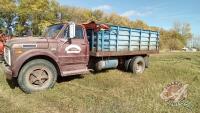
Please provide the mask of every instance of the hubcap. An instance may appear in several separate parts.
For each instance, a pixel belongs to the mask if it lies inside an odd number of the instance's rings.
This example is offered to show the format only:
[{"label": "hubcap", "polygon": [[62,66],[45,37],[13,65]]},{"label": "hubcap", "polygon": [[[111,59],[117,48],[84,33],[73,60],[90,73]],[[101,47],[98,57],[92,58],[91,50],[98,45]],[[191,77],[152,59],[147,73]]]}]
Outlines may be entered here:
[{"label": "hubcap", "polygon": [[143,62],[138,62],[136,68],[136,72],[138,73],[142,73],[143,71]]},{"label": "hubcap", "polygon": [[42,86],[49,78],[48,73],[45,69],[41,68],[37,68],[39,69],[35,69],[30,73],[29,78],[30,85],[31,84],[35,86]]}]

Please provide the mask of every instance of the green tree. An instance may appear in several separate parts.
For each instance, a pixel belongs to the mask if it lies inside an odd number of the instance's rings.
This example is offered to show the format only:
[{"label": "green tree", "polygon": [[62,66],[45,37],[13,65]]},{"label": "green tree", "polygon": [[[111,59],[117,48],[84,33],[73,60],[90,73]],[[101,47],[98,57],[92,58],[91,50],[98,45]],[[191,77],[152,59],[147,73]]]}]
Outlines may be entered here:
[{"label": "green tree", "polygon": [[14,26],[14,23],[16,15],[16,6],[17,8],[16,4],[16,0],[1,0],[0,3],[0,19],[1,27],[0,29],[4,29],[6,33],[11,34],[12,34],[12,26]]},{"label": "green tree", "polygon": [[93,20],[95,21],[104,22],[102,21],[104,17],[104,12],[100,10],[96,10],[92,11]]},{"label": "green tree", "polygon": [[180,34],[182,38],[181,40],[184,45],[186,45],[187,40],[191,38],[192,38],[191,27],[189,23],[181,23],[177,21],[178,22],[175,22],[173,26],[173,30]]},{"label": "green tree", "polygon": [[133,24],[131,26],[135,28],[149,29],[149,27],[146,23],[141,20],[137,20],[131,23]]},{"label": "green tree", "polygon": [[34,35],[40,35],[43,31],[45,27],[51,24],[59,23],[60,22],[73,21],[77,23],[81,23],[90,21],[94,21],[98,22],[130,27],[134,28],[138,28],[157,31],[160,31],[160,46],[163,50],[165,48],[171,50],[180,49],[186,44],[186,40],[192,37],[191,28],[190,24],[186,23],[175,22],[173,28],[170,30],[166,30],[161,28],[150,26],[142,20],[137,20],[133,21],[126,17],[121,16],[115,13],[108,14],[100,10],[94,10],[83,8],[67,6],[63,6],[58,3],[57,0],[16,0],[2,0],[0,2],[0,29],[4,29],[8,34],[13,28],[17,36],[21,36],[25,33],[23,32],[31,29]]},{"label": "green tree", "polygon": [[58,3],[54,0],[19,0],[18,13],[19,20],[18,21],[19,24],[18,25],[16,28],[17,32],[18,30],[19,35],[22,35],[23,31],[28,29],[27,25],[25,24],[31,24],[31,28],[33,32],[34,35],[40,35],[42,31],[46,26],[51,24],[55,22],[57,18],[59,9],[59,7]]},{"label": "green tree", "polygon": [[173,30],[169,32],[171,33],[169,34],[170,38],[167,40],[168,46],[170,50],[179,50],[183,48],[184,47],[184,43],[183,43],[181,34]]}]

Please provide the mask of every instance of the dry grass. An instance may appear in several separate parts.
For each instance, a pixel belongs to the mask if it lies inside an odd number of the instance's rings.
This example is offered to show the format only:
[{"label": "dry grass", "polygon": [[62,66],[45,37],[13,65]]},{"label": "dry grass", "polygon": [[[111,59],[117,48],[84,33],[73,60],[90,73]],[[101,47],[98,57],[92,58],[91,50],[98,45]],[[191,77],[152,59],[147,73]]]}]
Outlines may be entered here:
[{"label": "dry grass", "polygon": [[[69,77],[63,78],[63,80],[56,84],[54,88],[47,91],[31,94],[24,94],[17,86],[13,89],[9,87],[2,70],[0,70],[1,75],[0,78],[0,113],[45,113],[186,113],[191,112],[196,113],[200,113],[200,57],[200,53],[161,53],[160,55],[156,55],[152,56],[150,60],[151,64],[150,68],[145,71],[145,73],[139,76],[124,72],[116,70],[111,70],[96,74],[90,74],[83,76]],[[192,111],[183,106],[172,107],[165,102],[161,100],[159,96],[162,90],[166,85],[173,81],[180,81],[189,84],[188,90],[189,90],[188,100],[190,103],[189,107],[191,107]]]}]

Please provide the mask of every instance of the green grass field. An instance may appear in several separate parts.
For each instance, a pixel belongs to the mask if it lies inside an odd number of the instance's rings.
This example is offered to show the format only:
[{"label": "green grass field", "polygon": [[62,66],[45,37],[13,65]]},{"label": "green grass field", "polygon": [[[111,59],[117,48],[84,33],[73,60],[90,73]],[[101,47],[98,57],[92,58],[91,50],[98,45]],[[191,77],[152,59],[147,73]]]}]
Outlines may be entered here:
[{"label": "green grass field", "polygon": [[[26,94],[21,91],[19,87],[11,88],[6,81],[5,76],[2,69],[0,69],[0,113],[70,113],[191,113],[200,113],[200,53],[160,53],[159,55],[155,55],[151,56],[150,61],[150,67],[146,70],[144,74],[140,75],[135,75],[128,73],[116,70],[110,70],[96,74],[89,74],[82,76],[70,77],[66,77],[61,80],[56,84],[54,88],[47,91],[40,92],[31,94]],[[180,81],[185,84],[189,84],[188,91],[188,97],[187,99],[188,103],[187,107],[183,105],[177,106],[171,106],[162,100],[160,98],[160,94],[165,86],[174,81]]]}]

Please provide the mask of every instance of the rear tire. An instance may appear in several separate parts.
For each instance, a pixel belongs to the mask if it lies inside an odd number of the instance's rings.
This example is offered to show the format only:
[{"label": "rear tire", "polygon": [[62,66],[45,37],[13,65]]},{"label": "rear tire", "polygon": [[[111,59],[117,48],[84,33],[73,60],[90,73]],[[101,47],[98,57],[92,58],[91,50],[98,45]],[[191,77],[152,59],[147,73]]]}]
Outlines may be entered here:
[{"label": "rear tire", "polygon": [[57,71],[54,65],[50,62],[46,60],[42,59],[35,59],[37,60],[33,60],[25,64],[20,71],[18,78],[18,83],[20,87],[24,92],[29,93],[35,92],[48,89],[53,87],[55,85],[57,78]]},{"label": "rear tire", "polygon": [[130,63],[130,66],[129,66],[132,73],[137,74],[142,74],[144,72],[145,68],[145,63],[144,58],[140,56],[135,56],[137,57],[134,57]]}]

